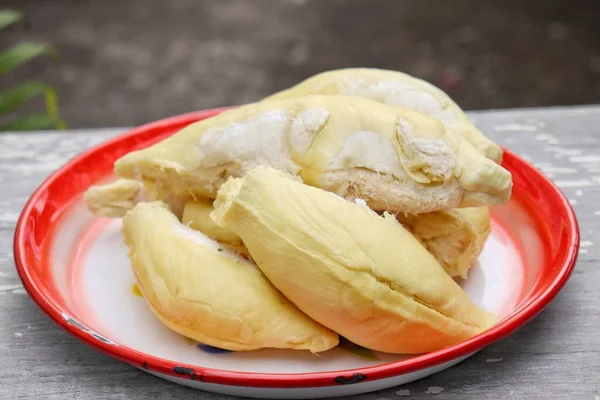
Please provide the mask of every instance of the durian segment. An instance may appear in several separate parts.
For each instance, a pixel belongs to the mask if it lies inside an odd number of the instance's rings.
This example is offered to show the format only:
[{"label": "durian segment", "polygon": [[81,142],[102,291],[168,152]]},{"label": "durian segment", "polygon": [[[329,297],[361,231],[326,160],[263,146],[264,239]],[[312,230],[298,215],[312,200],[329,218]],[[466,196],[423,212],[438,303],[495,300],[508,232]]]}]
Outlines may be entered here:
[{"label": "durian segment", "polygon": [[[468,271],[474,264],[480,254],[491,231],[488,207],[449,210],[415,215],[398,214],[398,219],[426,248],[438,261],[450,276],[466,278]],[[115,218],[122,217],[140,201],[146,201],[141,182],[125,179],[121,179],[108,184],[91,187],[86,193],[84,198],[90,211],[99,216]],[[184,224],[203,233],[246,257],[249,253],[238,235],[216,224],[210,217],[213,207],[213,201],[208,199],[188,200],[184,207],[170,206],[171,210],[183,208],[181,220]]]},{"label": "durian segment", "polygon": [[84,193],[84,201],[88,209],[94,214],[101,217],[118,218],[122,217],[138,203],[143,197],[143,184],[138,181],[130,179],[118,179],[107,184],[92,186]]},{"label": "durian segment", "polygon": [[435,86],[423,80],[401,72],[369,68],[349,68],[328,71],[315,75],[296,85],[266,98],[267,101],[285,99],[313,94],[330,95],[350,95],[368,98],[393,106],[409,108],[432,117],[457,131],[484,155],[498,163],[502,160],[502,149],[483,134],[470,120],[459,106],[444,92]]},{"label": "durian segment", "polygon": [[[460,108],[445,93],[429,83],[400,72],[365,68],[351,68],[324,72],[314,76],[289,89],[268,97],[266,100],[284,99],[312,94],[346,94],[367,98],[391,105],[409,108],[437,119],[458,131],[477,148],[494,161],[500,162],[502,157],[501,149],[479,132]],[[413,234],[436,258],[450,276],[467,277],[468,270],[472,267],[480,254],[491,230],[488,209],[484,207],[439,211],[417,215],[407,215],[399,212],[399,219]],[[373,160],[380,154],[385,154],[385,148],[376,150],[372,156]]]},{"label": "durian segment", "polygon": [[363,198],[372,209],[415,214],[446,209],[504,203],[510,197],[512,182],[510,173],[478,152],[470,143],[438,121],[412,110],[384,105],[371,100],[350,96],[321,96],[316,95],[286,100],[255,103],[224,112],[214,117],[189,125],[176,134],[151,147],[125,155],[115,163],[115,171],[120,177],[131,178],[142,176],[145,180],[156,182],[168,193],[214,198],[219,187],[229,176],[240,177],[259,164],[302,177],[305,183],[331,191],[348,199]]},{"label": "durian segment", "polygon": [[271,168],[257,167],[241,178],[232,178],[220,188],[212,216],[218,224],[236,233],[242,238],[252,257],[273,285],[309,316],[357,344],[375,350],[393,353],[414,354],[436,350],[476,335],[493,324],[495,317],[477,307],[454,280],[448,276],[440,265],[410,233],[389,214],[384,217],[361,205],[349,202],[326,191],[300,183]]},{"label": "durian segment", "polygon": [[162,202],[138,203],[123,219],[123,231],[137,283],[152,311],[163,323],[176,332],[203,343],[228,350],[250,350],[264,348],[279,348],[306,349],[316,353],[330,349],[338,344],[338,336],[309,318],[278,292],[253,263],[225,249],[215,241],[179,222]]},{"label": "durian segment", "polygon": [[191,195],[184,193],[173,193],[164,188],[160,181],[149,180],[141,178],[143,183],[144,191],[143,193],[144,201],[149,202],[160,201],[166,204],[173,213],[180,219],[182,217],[184,206],[193,198]]},{"label": "durian segment", "polygon": [[488,207],[479,207],[477,208],[467,208],[421,214],[417,216],[405,215],[401,213],[397,215],[398,219],[425,247],[437,260],[447,273],[452,277],[467,278],[469,269],[474,265],[482,251],[491,231],[490,216]]},{"label": "durian segment", "polygon": [[193,200],[186,203],[183,210],[182,223],[193,229],[200,231],[218,242],[226,245],[244,256],[248,255],[247,250],[239,236],[232,232],[226,229],[221,227],[214,222],[209,214],[213,211],[213,201],[206,199],[200,199],[193,201]]},{"label": "durian segment", "polygon": [[183,207],[189,199],[189,196],[173,194],[161,191],[155,181],[141,181],[134,179],[124,179],[122,178],[106,184],[91,186],[84,194],[84,201],[89,211],[98,216],[113,218],[121,218],[139,202],[160,200],[165,202],[169,207],[178,217],[182,215]]}]

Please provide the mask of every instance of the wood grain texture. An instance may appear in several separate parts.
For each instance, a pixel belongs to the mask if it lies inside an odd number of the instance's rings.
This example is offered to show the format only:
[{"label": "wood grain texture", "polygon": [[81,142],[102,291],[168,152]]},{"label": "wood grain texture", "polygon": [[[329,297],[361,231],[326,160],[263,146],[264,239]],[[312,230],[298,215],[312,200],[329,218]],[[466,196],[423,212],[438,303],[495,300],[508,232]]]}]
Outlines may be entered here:
[{"label": "wood grain texture", "polygon": [[[600,106],[522,110],[490,111],[471,114],[477,125],[496,141],[530,160],[557,182],[574,204],[581,225],[582,251],[575,271],[565,288],[538,317],[509,337],[485,349],[455,367],[408,385],[351,398],[374,400],[401,398],[422,399],[530,399],[577,399],[598,400],[600,396],[600,252],[594,244],[600,242]],[[10,134],[0,135],[0,182],[5,195],[0,201],[0,399],[41,397],[47,399],[225,399],[232,398],[186,388],[161,380],[95,351],[60,330],[38,309],[24,292],[15,271],[12,250],[14,227],[20,211],[28,197],[42,180],[71,157],[85,149],[123,131],[119,129],[50,133]]]}]

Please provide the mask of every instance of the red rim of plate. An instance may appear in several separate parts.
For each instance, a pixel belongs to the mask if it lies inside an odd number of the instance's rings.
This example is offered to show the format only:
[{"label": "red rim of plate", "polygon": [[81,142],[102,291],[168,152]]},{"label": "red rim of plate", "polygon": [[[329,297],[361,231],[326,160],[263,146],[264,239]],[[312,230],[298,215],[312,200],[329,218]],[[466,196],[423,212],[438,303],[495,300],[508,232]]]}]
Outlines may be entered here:
[{"label": "red rim of plate", "polygon": [[[94,147],[72,159],[43,182],[28,200],[18,221],[14,241],[14,254],[17,270],[25,289],[42,310],[63,329],[89,345],[124,362],[158,373],[223,385],[277,388],[336,386],[340,384],[370,381],[405,374],[444,363],[472,353],[505,337],[537,315],[545,306],[549,304],[566,282],[574,268],[578,254],[579,244],[579,230],[575,214],[568,200],[554,184],[535,168],[514,154],[505,150],[503,165],[512,173],[515,187],[527,194],[524,199],[545,242],[545,259],[547,264],[530,293],[510,315],[479,335],[441,350],[403,360],[370,367],[322,372],[289,374],[240,372],[214,369],[182,364],[149,355],[124,346],[107,343],[66,321],[63,314],[68,312],[60,296],[45,287],[49,283],[38,273],[41,263],[40,254],[35,254],[37,262],[31,260],[31,254],[36,251],[34,240],[44,240],[35,236],[36,225],[48,224],[47,232],[66,201],[59,201],[45,215],[43,211],[50,202],[49,191],[56,182],[85,169],[95,159],[100,162],[103,153],[115,154],[128,152],[139,142],[147,144],[155,138],[163,138],[189,124],[212,116],[224,110],[220,108],[186,114],[149,123]],[[68,192],[72,199],[82,193],[82,188],[67,187],[63,184],[59,189]],[[96,179],[90,179],[92,185]]]}]

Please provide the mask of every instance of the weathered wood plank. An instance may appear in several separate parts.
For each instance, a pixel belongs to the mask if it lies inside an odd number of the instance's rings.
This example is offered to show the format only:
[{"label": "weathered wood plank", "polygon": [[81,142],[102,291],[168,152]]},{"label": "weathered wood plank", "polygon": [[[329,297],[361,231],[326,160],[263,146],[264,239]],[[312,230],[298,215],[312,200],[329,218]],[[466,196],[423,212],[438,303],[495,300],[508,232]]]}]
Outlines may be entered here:
[{"label": "weathered wood plank", "polygon": [[[478,125],[495,140],[529,159],[554,179],[572,201],[580,221],[582,236],[582,250],[577,267],[570,281],[552,304],[530,323],[509,337],[485,349],[459,365],[428,378],[404,386],[353,398],[374,400],[400,398],[409,393],[412,399],[431,398],[432,387],[444,388],[436,399],[497,399],[501,398],[554,399],[599,399],[600,392],[600,252],[594,244],[600,240],[600,107],[567,108],[479,112],[471,114]],[[122,131],[112,130],[54,133],[10,134],[0,136],[0,185],[7,196],[0,200],[0,398],[31,398],[40,396],[50,399],[89,398],[164,399],[224,399],[228,398],[182,387],[153,377],[90,349],[59,329],[38,309],[24,292],[16,275],[12,258],[12,237],[17,217],[28,196],[47,175],[77,153]]]}]

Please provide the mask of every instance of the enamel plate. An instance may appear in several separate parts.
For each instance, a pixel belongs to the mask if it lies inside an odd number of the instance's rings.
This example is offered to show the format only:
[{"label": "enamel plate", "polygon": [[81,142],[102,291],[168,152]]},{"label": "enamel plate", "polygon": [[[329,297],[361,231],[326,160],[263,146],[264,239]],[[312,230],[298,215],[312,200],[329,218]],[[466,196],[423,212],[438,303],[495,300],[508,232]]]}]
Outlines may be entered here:
[{"label": "enamel plate", "polygon": [[16,230],[14,251],[17,268],[26,290],[44,312],[65,330],[99,350],[161,378],[196,388],[220,393],[266,398],[315,398],[358,394],[400,385],[440,371],[463,360],[484,347],[508,335],[539,313],[563,287],[574,267],[579,247],[579,236],[576,218],[567,200],[555,186],[536,169],[512,153],[506,151],[503,164],[513,175],[514,187],[512,199],[507,205],[492,209],[493,231],[477,264],[470,272],[468,279],[459,282],[474,302],[500,318],[495,326],[473,338],[435,352],[411,357],[373,352],[344,341],[339,347],[316,356],[306,351],[280,350],[263,350],[247,352],[228,352],[190,341],[169,330],[156,319],[137,290],[120,231],[120,220],[98,219],[87,211],[81,196],[90,185],[112,179],[112,163],[127,152],[147,146],[173,134],[190,123],[213,116],[223,109],[218,109],[184,115],[145,125],[83,153],[49,177],[34,193],[24,208]]}]

